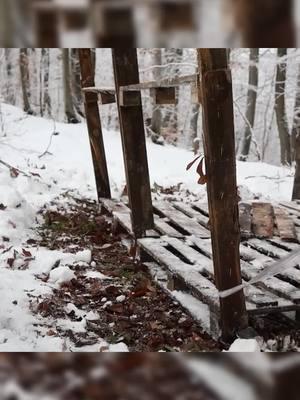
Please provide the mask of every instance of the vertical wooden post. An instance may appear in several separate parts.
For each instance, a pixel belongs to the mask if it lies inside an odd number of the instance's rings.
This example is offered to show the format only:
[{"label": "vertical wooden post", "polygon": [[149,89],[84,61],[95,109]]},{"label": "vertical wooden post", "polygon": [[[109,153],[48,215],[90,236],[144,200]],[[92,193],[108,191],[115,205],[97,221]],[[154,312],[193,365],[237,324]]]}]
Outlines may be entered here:
[{"label": "vertical wooden post", "polygon": [[33,5],[35,32],[35,36],[36,46],[38,47],[53,48],[60,47],[60,43],[58,29],[59,20],[57,11],[54,9],[44,9],[38,6],[42,1],[45,2],[52,3],[52,0],[34,0]]},{"label": "vertical wooden post", "polygon": [[146,231],[154,227],[152,204],[145,135],[142,107],[141,96],[140,92],[123,92],[124,96],[120,96],[120,86],[124,86],[139,83],[139,76],[137,54],[136,48],[116,48],[112,51],[116,90],[116,96],[118,104],[121,133],[129,199],[131,210],[132,229],[137,237],[142,237]]},{"label": "vertical wooden post", "polygon": [[[98,199],[103,198],[111,198],[111,194],[108,174],[105,151],[103,139],[100,115],[98,105],[98,97],[96,93],[88,92],[84,95],[85,101],[85,107],[89,137],[93,161],[98,197]],[[83,88],[95,86],[95,70],[92,55],[90,49],[78,49],[81,72],[81,83]]]},{"label": "vertical wooden post", "polygon": [[[201,85],[199,99],[202,95],[204,118],[204,137],[206,169],[208,179],[207,188],[208,196],[215,278],[217,289],[221,291],[234,287],[241,284],[240,255],[239,247],[240,243],[240,236],[236,173],[234,122],[231,73],[228,67],[226,49],[198,49],[198,61],[201,74]],[[237,293],[224,299],[220,299],[222,336],[224,340],[229,340],[240,330],[247,326],[247,316],[243,291]]]},{"label": "vertical wooden post", "polygon": [[233,15],[234,13],[237,29],[242,33],[243,46],[253,48],[265,48],[296,47],[297,36],[296,32],[296,28],[294,20],[294,0],[245,0],[231,0],[233,5]]}]

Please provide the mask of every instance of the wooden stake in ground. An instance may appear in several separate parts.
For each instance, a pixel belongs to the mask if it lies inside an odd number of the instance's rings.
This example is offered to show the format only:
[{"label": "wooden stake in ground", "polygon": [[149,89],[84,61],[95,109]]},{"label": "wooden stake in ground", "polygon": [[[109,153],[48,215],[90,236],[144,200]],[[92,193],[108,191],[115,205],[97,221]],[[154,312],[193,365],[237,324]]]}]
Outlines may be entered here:
[{"label": "wooden stake in ground", "polygon": [[[97,93],[89,92],[85,92],[85,108],[90,142],[94,168],[98,197],[99,198],[111,198],[111,194],[108,173],[105,151],[103,139],[100,115],[98,105],[98,98]],[[82,88],[95,86],[95,72],[92,55],[90,49],[78,49],[80,61],[82,84]]]},{"label": "wooden stake in ground", "polygon": [[[204,140],[205,148],[206,171],[208,181],[207,185],[212,242],[215,281],[219,291],[235,287],[241,284],[240,254],[239,250],[240,240],[239,215],[236,176],[235,141],[231,72],[228,67],[226,49],[198,49],[198,61],[201,74],[201,93],[203,101]],[[230,340],[237,332],[247,326],[247,316],[243,291],[239,292],[225,299],[220,299],[221,321],[220,320],[223,340]]]},{"label": "wooden stake in ground", "polygon": [[122,91],[119,87],[139,83],[139,76],[137,54],[136,48],[116,48],[112,50],[116,90],[116,95],[118,104],[121,134],[122,138],[124,160],[127,180],[127,186],[131,211],[131,218],[133,231],[137,237],[142,237],[146,231],[152,229],[154,225],[147,155],[141,97],[140,91]]}]

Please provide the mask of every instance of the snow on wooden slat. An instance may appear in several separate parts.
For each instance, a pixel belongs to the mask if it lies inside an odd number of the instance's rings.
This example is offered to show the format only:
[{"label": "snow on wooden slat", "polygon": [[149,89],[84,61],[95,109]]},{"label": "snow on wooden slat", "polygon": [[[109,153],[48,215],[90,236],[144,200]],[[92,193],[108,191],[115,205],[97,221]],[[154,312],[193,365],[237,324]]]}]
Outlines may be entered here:
[{"label": "snow on wooden slat", "polygon": [[192,292],[196,296],[211,307],[214,312],[218,312],[219,308],[219,297],[218,292],[213,283],[199,273],[193,266],[183,262],[177,257],[164,247],[166,243],[159,239],[144,238],[138,240],[138,244],[142,247],[142,249],[152,256],[154,260],[162,265],[177,279],[181,280]]},{"label": "snow on wooden slat", "polygon": [[208,226],[209,218],[206,216],[202,214],[194,208],[193,208],[192,204],[188,204],[181,202],[174,202],[173,204],[175,208],[182,212],[188,216],[192,218],[195,218],[200,224],[206,228],[208,228]]},{"label": "snow on wooden slat", "polygon": [[153,207],[154,205],[154,209],[161,213],[169,219],[172,223],[191,235],[196,235],[196,236],[205,238],[210,237],[210,232],[198,223],[195,219],[191,218],[175,209],[172,205],[167,202],[154,202]]},{"label": "snow on wooden slat", "polygon": [[171,237],[182,238],[184,235],[168,224],[168,219],[159,218],[159,217],[155,215],[154,218],[155,227],[161,234],[170,236]]}]

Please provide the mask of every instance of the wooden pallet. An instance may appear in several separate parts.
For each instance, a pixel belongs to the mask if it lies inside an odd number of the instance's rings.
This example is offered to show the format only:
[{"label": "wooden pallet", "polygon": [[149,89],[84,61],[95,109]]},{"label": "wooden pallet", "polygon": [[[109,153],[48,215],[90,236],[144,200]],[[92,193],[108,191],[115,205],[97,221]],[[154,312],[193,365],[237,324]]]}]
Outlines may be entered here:
[{"label": "wooden pallet", "polygon": [[[214,283],[214,277],[210,233],[208,227],[208,209],[207,204],[160,201],[155,201],[153,205],[155,217],[155,229],[146,233],[146,238],[138,239],[142,260],[155,266],[156,271],[161,271],[167,273],[168,279],[168,289],[173,290],[184,290],[189,292],[197,299],[209,306],[211,312],[218,317],[219,311],[219,295]],[[300,309],[300,268],[298,264],[294,267],[264,281],[245,289],[246,303],[249,314],[266,314],[272,312],[286,312]],[[255,277],[268,264],[285,257],[292,251],[300,248],[300,244],[281,240],[278,236],[271,239],[261,239],[250,237],[242,242],[240,247],[242,276],[245,283]],[[130,220],[130,210],[125,204],[110,200],[103,200],[102,204],[104,208],[112,214],[121,226],[131,233]],[[291,204],[293,215],[300,220],[300,206]]]}]

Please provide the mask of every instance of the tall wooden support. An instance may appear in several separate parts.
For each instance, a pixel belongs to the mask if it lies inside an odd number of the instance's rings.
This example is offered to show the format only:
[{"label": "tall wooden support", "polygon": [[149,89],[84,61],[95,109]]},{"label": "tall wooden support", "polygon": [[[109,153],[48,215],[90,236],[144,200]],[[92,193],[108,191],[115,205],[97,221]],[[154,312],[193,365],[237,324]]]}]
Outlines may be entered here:
[{"label": "tall wooden support", "polygon": [[136,47],[136,34],[133,5],[135,5],[125,1],[122,5],[122,1],[117,3],[111,0],[90,0],[91,5],[92,23],[95,36],[95,40],[97,47]]},{"label": "tall wooden support", "polygon": [[[111,194],[108,173],[103,139],[100,115],[98,105],[98,98],[97,93],[89,92],[84,92],[85,100],[85,108],[90,142],[94,168],[98,198],[111,198]],[[91,51],[90,49],[78,49],[80,61],[82,84],[82,88],[95,86],[95,71]]]},{"label": "tall wooden support", "polygon": [[[235,144],[233,106],[231,74],[227,62],[227,49],[198,49],[198,61],[201,74],[201,86],[199,95],[202,99],[204,118],[204,135],[206,170],[208,180],[207,187],[211,229],[215,279],[218,290],[222,291],[241,284],[240,254],[239,249],[240,237],[236,173]],[[220,300],[222,338],[226,340],[231,339],[240,330],[247,326],[247,315],[243,290],[231,296]]]},{"label": "tall wooden support", "polygon": [[294,0],[234,0],[230,0],[233,5],[233,12],[235,17],[237,29],[242,33],[243,45],[252,48],[274,47],[278,48],[283,47],[296,47],[296,28],[294,18]]},{"label": "tall wooden support", "polygon": [[[38,47],[53,48],[60,47],[60,43],[58,29],[59,20],[58,15],[55,9],[51,7],[47,8],[47,4],[53,5],[51,0],[34,0],[32,5],[33,7],[34,19],[35,33],[36,39],[35,37],[36,46]],[[45,5],[43,8],[43,3]]]},{"label": "tall wooden support", "polygon": [[118,105],[125,166],[129,199],[131,210],[131,218],[133,231],[137,237],[143,237],[146,231],[154,227],[150,182],[147,157],[145,134],[140,91],[131,91],[125,92],[120,90],[121,86],[139,83],[139,76],[137,54],[136,48],[116,48],[112,51],[116,90],[116,94]]}]

